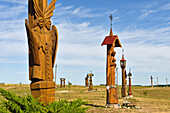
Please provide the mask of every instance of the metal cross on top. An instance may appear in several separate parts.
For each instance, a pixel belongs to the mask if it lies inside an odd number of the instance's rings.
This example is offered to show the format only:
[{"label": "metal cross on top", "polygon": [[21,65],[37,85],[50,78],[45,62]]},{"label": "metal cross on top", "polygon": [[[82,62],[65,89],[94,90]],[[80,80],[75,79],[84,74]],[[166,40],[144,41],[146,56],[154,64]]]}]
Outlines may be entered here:
[{"label": "metal cross on top", "polygon": [[112,29],[112,23],[113,17],[111,13],[110,15],[109,18],[110,16],[111,27]]}]

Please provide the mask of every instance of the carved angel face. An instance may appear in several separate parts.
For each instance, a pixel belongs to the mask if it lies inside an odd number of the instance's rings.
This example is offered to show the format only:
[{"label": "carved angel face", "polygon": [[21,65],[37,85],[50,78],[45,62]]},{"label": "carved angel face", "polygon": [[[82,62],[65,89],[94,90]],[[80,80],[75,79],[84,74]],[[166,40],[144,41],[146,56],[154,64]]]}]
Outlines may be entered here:
[{"label": "carved angel face", "polygon": [[45,23],[45,26],[49,31],[51,27],[51,21],[49,20]]},{"label": "carved angel face", "polygon": [[44,20],[42,18],[40,19],[39,20],[38,24],[40,28],[42,28],[44,24]]}]

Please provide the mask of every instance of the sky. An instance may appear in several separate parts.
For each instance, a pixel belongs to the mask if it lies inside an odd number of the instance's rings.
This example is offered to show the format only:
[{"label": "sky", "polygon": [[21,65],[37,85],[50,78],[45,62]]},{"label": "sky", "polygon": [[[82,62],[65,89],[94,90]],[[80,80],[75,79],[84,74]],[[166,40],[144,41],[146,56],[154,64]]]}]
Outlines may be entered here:
[{"label": "sky", "polygon": [[[115,57],[118,68],[118,84],[121,85],[121,73],[120,62],[123,48],[127,62],[126,70],[128,74],[130,68],[131,68],[132,78],[132,85],[150,85],[150,77],[153,76],[154,85],[158,76],[158,84],[165,84],[167,79],[170,84],[170,9],[170,0],[59,0],[56,2],[56,6],[52,20],[52,24],[56,25],[59,33],[59,40],[58,51],[56,59],[57,67],[57,84],[59,84],[59,78],[63,77],[66,78],[66,85],[68,81],[75,85],[84,85],[86,75],[92,70],[94,75],[93,80],[93,85],[106,84],[106,46],[100,46],[106,36],[108,36],[110,31],[110,24],[109,15],[113,14],[113,34],[118,36],[122,46],[122,48],[115,48],[116,53]],[[19,84],[17,83],[29,84],[28,59],[28,45],[25,26],[25,19],[28,19],[28,0],[0,0],[0,74],[0,83],[6,83]]]}]

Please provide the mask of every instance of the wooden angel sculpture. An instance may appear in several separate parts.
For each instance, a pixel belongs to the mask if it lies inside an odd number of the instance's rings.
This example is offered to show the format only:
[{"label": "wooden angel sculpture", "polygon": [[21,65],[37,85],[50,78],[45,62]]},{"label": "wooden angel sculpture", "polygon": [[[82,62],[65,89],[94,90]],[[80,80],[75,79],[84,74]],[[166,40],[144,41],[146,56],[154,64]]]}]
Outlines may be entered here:
[{"label": "wooden angel sculpture", "polygon": [[[47,88],[56,87],[48,84],[54,84],[53,81],[53,69],[55,61],[57,51],[58,39],[58,33],[57,28],[53,24],[51,29],[51,21],[50,19],[53,15],[53,11],[55,8],[55,4],[57,0],[52,0],[50,4],[47,7],[47,0],[28,0],[28,7],[29,25],[27,20],[25,20],[25,24],[27,32],[28,41],[29,49],[29,79],[32,81],[31,86],[31,90],[39,89],[43,88]],[[32,90],[32,94],[35,98],[39,98],[37,97],[34,95]],[[39,92],[36,93],[38,94]]]}]

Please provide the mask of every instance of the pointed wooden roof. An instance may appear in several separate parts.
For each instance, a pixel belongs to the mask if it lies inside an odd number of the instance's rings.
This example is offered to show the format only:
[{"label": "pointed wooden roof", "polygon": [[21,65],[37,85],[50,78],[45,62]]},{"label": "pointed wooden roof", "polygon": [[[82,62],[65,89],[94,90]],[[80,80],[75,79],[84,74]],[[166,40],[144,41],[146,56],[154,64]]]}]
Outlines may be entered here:
[{"label": "pointed wooden roof", "polygon": [[122,46],[117,35],[113,35],[112,28],[110,30],[110,35],[105,37],[105,38],[102,44],[101,43],[101,47],[103,45],[107,45],[115,43],[115,47],[122,47]]}]

